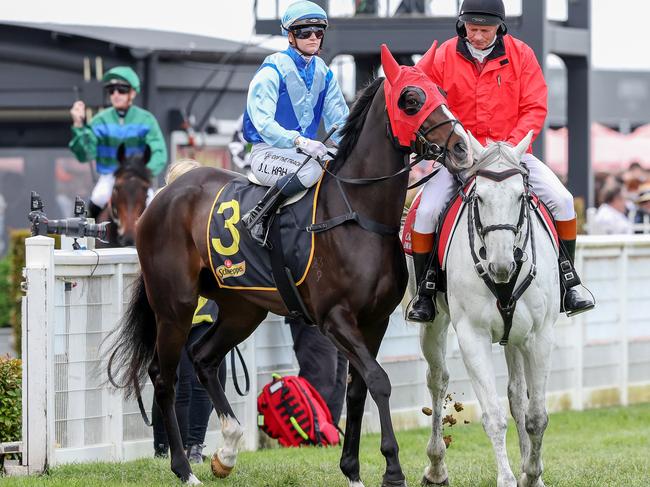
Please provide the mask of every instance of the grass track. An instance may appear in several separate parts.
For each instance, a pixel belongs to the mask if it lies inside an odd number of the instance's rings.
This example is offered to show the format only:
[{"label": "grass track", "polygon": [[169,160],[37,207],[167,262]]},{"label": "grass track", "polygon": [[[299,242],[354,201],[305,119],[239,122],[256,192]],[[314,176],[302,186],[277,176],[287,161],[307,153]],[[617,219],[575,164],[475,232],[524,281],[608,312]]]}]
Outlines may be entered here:
[{"label": "grass track", "polygon": [[[650,487],[650,403],[626,408],[612,408],[581,412],[568,412],[551,415],[544,442],[544,480],[547,487]],[[208,462],[194,469],[197,477],[208,486],[276,487],[348,486],[338,467],[340,448],[304,448],[300,449],[274,449],[241,453],[231,478],[220,480],[212,477]],[[151,459],[118,464],[106,463],[62,466],[41,477],[21,478],[0,478],[0,486],[35,486],[60,487],[109,485],[150,486],[180,486],[179,482],[169,469],[169,461]],[[496,472],[492,450],[480,424],[455,425],[447,431],[453,435],[453,441],[447,453],[451,487],[486,487],[496,485]],[[427,460],[425,451],[429,430],[420,429],[398,433],[401,461],[410,487],[418,486]],[[361,452],[361,475],[366,487],[379,486],[385,463],[379,451],[379,435],[363,436]],[[511,421],[507,438],[509,457],[516,476],[519,472],[519,456],[515,429]]]}]

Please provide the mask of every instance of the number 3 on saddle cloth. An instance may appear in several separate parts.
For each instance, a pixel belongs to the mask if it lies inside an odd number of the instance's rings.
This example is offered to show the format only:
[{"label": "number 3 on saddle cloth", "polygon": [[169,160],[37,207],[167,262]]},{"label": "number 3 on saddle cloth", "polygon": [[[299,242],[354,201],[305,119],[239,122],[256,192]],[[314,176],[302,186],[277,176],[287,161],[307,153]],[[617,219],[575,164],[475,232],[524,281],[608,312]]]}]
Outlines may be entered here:
[{"label": "number 3 on saddle cloth", "polygon": [[[434,246],[434,264],[437,270],[442,271],[437,273],[439,289],[446,290],[446,284],[444,274],[446,270],[446,260],[450,243],[461,216],[467,204],[462,195],[468,195],[473,189],[475,178],[471,178],[458,192],[445,207],[436,230],[436,240]],[[559,251],[559,242],[554,220],[550,212],[543,202],[533,193],[531,193],[532,201],[534,205],[535,211],[552,240],[557,251]],[[402,234],[402,244],[406,254],[412,255],[411,233],[415,220],[416,212],[421,200],[422,189],[413,201],[406,217]]]},{"label": "number 3 on saddle cloth", "polygon": [[[265,290],[273,291],[277,290],[273,277],[270,252],[252,240],[241,222],[241,217],[261,200],[268,188],[254,184],[243,178],[237,178],[224,186],[215,197],[207,227],[208,254],[211,268],[220,287],[232,289]],[[314,222],[317,198],[321,182],[306,191],[299,201],[291,204],[292,199],[274,216],[275,220],[279,220],[285,264],[290,270],[295,279],[296,286],[301,284],[306,277],[313,257],[314,235],[306,231],[306,227]]]}]

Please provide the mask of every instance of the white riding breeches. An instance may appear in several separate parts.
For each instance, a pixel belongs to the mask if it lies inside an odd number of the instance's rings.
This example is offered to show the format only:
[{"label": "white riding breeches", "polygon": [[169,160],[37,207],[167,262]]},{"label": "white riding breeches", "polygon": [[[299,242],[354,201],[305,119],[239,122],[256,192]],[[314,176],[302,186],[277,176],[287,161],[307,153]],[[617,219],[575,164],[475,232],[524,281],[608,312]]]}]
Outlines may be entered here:
[{"label": "white riding breeches", "polygon": [[105,207],[110,200],[115,180],[114,174],[100,174],[91,195],[90,200],[97,206],[101,208]]},{"label": "white riding breeches", "polygon": [[[562,221],[573,220],[575,216],[573,197],[549,167],[530,153],[525,153],[521,160],[529,168],[529,179],[533,192],[547,205],[555,220]],[[425,184],[413,227],[416,232],[426,234],[435,232],[441,214],[447,204],[458,190],[458,182],[446,168],[442,167],[436,175]]]},{"label": "white riding breeches", "polygon": [[[96,184],[91,194],[90,200],[97,206],[100,208],[104,208],[108,203],[111,197],[115,179],[114,174],[100,174]],[[146,203],[147,207],[155,195],[154,189],[150,187],[148,190]]]},{"label": "white riding breeches", "polygon": [[[265,186],[273,186],[281,177],[291,173],[295,173],[302,164],[307,156],[297,152],[295,148],[277,148],[264,143],[258,143],[253,146],[250,157],[250,163],[252,172],[260,183]],[[297,177],[302,185],[306,188],[313,186],[319,179],[322,173],[322,169],[316,160],[310,159],[299,171]]]}]

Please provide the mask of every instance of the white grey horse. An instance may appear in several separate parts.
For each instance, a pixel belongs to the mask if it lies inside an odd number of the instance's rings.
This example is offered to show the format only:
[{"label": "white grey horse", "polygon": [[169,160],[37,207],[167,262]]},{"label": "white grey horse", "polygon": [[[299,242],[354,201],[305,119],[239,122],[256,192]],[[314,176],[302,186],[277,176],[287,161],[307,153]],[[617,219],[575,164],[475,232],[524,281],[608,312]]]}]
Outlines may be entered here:
[{"label": "white grey horse", "polygon": [[[427,382],[433,402],[432,431],[427,450],[430,463],[424,471],[423,485],[448,485],[448,474],[444,459],[446,450],[442,435],[442,412],[449,376],[445,361],[448,326],[451,320],[458,338],[460,351],[482,411],[482,424],[492,444],[496,458],[498,487],[543,487],[542,440],[548,419],[544,403],[553,341],[553,328],[559,314],[560,296],[556,249],[551,238],[531,209],[524,181],[525,171],[519,163],[533,136],[531,131],[515,148],[501,141],[484,147],[469,134],[476,164],[469,173],[475,176],[475,191],[464,210],[449,246],[446,264],[447,272],[448,305],[439,293],[437,300],[439,313],[433,322],[421,325],[421,347],[428,364]],[[520,262],[520,270],[516,282],[518,287],[532,271],[534,277],[517,301],[507,342],[504,347],[509,376],[508,395],[511,413],[517,426],[522,462],[518,483],[509,464],[505,445],[507,422],[505,411],[499,404],[491,355],[492,344],[504,338],[504,320],[496,305],[497,300],[478,273],[483,271],[492,282],[502,286],[512,278]],[[410,292],[415,292],[415,283],[411,272]],[[474,245],[474,258],[469,245]]]}]

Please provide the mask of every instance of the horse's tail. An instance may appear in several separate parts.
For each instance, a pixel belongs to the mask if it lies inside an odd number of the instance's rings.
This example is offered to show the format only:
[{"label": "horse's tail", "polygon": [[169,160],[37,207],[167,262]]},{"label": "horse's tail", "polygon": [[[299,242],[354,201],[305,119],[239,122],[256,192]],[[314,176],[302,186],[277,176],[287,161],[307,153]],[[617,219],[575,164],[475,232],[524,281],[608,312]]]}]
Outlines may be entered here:
[{"label": "horse's tail", "polygon": [[138,394],[141,382],[145,379],[148,367],[154,355],[156,339],[156,330],[155,315],[148,301],[142,273],[134,284],[133,291],[128,307],[119,327],[109,334],[106,339],[110,340],[115,335],[107,368],[108,379],[113,386],[125,389],[124,393],[127,398]]}]

